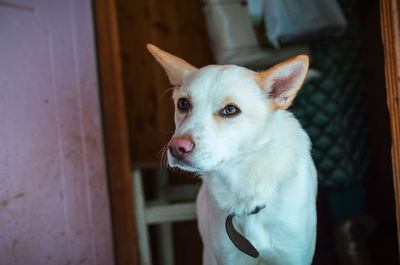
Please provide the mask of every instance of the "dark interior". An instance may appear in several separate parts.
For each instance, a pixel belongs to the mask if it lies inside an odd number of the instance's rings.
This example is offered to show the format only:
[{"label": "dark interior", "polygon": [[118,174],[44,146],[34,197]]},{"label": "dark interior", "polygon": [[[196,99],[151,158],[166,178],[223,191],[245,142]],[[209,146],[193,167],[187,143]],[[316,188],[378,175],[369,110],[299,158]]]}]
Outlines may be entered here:
[{"label": "dark interior", "polygon": [[[200,67],[214,62],[210,47],[201,2],[197,0],[141,1],[118,0],[118,13],[123,66],[123,79],[127,109],[132,165],[157,164],[160,159],[159,150],[166,144],[173,133],[173,107],[170,94],[166,92],[170,85],[161,67],[155,63],[145,48],[146,43],[150,42],[186,60],[195,66]],[[365,73],[366,94],[365,103],[371,153],[370,174],[365,182],[366,190],[366,214],[374,219],[376,224],[372,234],[367,237],[368,249],[372,264],[399,264],[393,184],[391,165],[391,146],[390,123],[386,102],[383,50],[380,28],[379,1],[359,1],[358,18],[362,27],[363,58]],[[335,251],[335,225],[331,218],[325,190],[319,188],[318,199],[318,222],[317,245],[313,264],[339,264],[338,257]],[[201,264],[202,244],[197,229],[196,221],[173,223],[175,256],[176,264]],[[199,180],[181,172],[174,172],[170,177],[170,183],[199,183]],[[146,196],[151,197],[151,178],[146,178]],[[157,248],[156,239],[152,236],[152,248]],[[154,256],[155,264],[159,264]]]}]

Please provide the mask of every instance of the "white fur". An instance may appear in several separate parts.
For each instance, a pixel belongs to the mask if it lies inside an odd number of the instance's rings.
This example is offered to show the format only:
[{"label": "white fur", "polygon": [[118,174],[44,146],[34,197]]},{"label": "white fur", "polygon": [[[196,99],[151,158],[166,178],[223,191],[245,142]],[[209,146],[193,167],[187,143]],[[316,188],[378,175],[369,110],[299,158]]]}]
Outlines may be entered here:
[{"label": "white fur", "polygon": [[[255,73],[242,67],[234,66],[209,66],[184,73],[181,86],[174,88],[173,97],[175,104],[181,97],[187,97],[192,105],[192,110],[184,114],[176,110],[175,118],[176,130],[174,136],[186,134],[191,135],[195,143],[195,147],[184,163],[167,154],[170,166],[200,173],[203,182],[197,201],[198,222],[200,233],[204,244],[203,265],[262,264],[303,265],[312,263],[316,236],[316,172],[310,154],[310,142],[308,137],[292,114],[285,110],[273,110],[267,93],[261,89],[254,79]],[[228,238],[225,229],[225,219],[229,213],[235,213],[234,224],[237,230],[249,240],[261,254],[258,258],[252,258],[239,251]],[[239,107],[241,111],[239,115],[229,118],[220,117],[218,113],[228,103],[233,103]],[[247,216],[255,207],[262,205],[267,206],[257,214]]]}]

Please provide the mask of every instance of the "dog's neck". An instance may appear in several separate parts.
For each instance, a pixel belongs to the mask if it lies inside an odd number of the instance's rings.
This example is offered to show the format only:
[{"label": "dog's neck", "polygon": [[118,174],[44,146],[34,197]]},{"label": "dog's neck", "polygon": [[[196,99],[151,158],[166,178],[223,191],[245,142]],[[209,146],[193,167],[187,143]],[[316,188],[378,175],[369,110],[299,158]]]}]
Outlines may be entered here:
[{"label": "dog's neck", "polygon": [[[276,185],[271,183],[273,185],[265,185],[264,179],[267,178],[268,171],[265,170],[261,163],[259,165],[257,161],[249,161],[246,163],[228,165],[221,170],[205,173],[204,180],[208,185],[210,190],[218,204],[221,208],[227,210],[228,213],[238,215],[238,216],[247,214],[253,211],[257,206],[266,204],[267,199],[276,190]],[[252,170],[248,168],[252,166]]]},{"label": "dog's neck", "polygon": [[[304,153],[300,150],[308,151],[307,142],[303,147],[300,143],[299,137],[308,137],[297,133],[299,131],[295,129],[293,130],[287,129],[288,125],[293,126],[291,119],[287,123],[276,126],[276,130],[271,132],[271,140],[252,153],[243,160],[230,163],[215,171],[204,173],[203,179],[208,186],[219,207],[225,210],[230,214],[241,215],[249,213],[254,210],[257,206],[266,205],[278,188],[279,184],[284,178],[292,176],[296,174],[296,163],[292,161],[299,161],[298,157]],[[299,126],[296,121],[295,127]]]}]

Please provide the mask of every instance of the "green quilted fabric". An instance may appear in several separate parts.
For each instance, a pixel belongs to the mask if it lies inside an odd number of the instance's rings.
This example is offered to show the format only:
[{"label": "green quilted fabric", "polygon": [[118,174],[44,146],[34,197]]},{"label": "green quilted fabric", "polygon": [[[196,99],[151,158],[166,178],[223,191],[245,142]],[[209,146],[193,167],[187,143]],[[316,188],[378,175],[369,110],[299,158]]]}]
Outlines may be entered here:
[{"label": "green quilted fabric", "polygon": [[321,72],[321,78],[313,80],[304,85],[296,98],[291,110],[300,121],[310,137],[313,144],[312,154],[318,171],[320,185],[327,187],[349,186],[357,182],[367,174],[370,157],[368,146],[364,101],[365,88],[364,83],[364,73],[361,50],[360,26],[357,20],[356,1],[352,0],[344,1],[339,1],[348,23],[348,27],[344,35],[340,38],[334,38],[315,42],[310,44],[313,61],[311,67]]}]

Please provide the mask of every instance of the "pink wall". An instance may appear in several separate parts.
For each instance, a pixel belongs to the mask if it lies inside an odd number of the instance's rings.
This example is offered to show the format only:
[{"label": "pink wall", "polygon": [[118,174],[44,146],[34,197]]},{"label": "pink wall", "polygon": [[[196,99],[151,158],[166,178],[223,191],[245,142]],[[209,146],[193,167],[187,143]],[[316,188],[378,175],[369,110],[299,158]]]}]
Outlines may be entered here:
[{"label": "pink wall", "polygon": [[47,265],[88,264],[113,264],[110,218],[103,145],[98,86],[97,82],[92,10],[90,0],[10,0],[0,2],[0,265],[11,264]]}]

